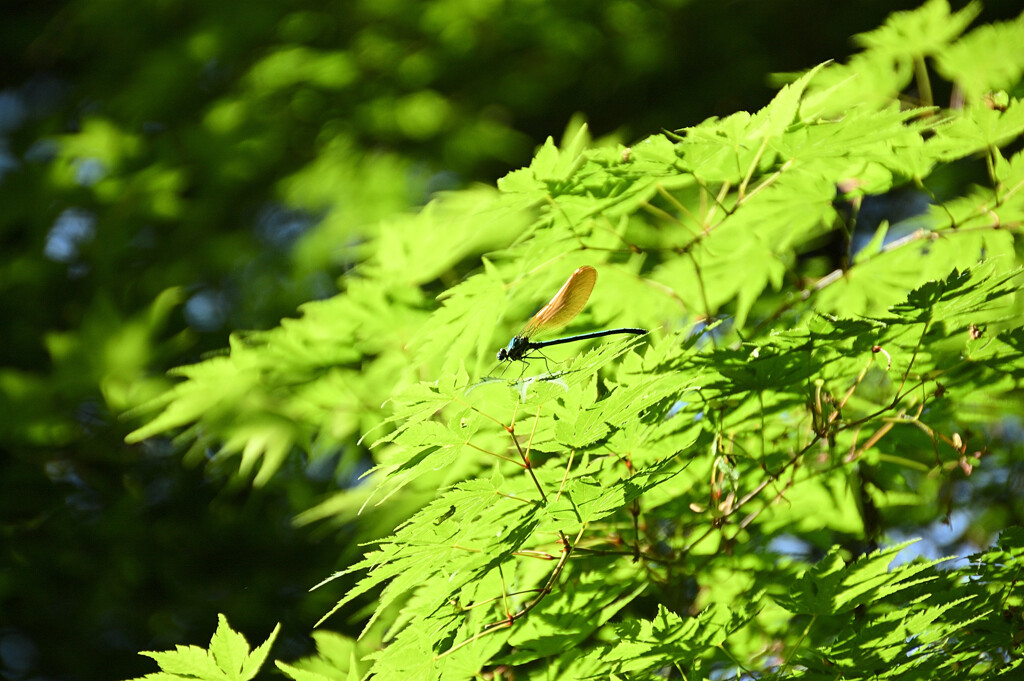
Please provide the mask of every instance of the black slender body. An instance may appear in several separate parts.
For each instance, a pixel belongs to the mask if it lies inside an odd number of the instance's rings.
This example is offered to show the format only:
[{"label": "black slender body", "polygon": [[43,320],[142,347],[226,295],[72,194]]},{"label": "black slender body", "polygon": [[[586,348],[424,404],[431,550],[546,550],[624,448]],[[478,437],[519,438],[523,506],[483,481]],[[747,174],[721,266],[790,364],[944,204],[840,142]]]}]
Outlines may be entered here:
[{"label": "black slender body", "polygon": [[585,340],[618,334],[628,334],[641,335],[646,334],[648,330],[637,328],[619,328],[582,334],[546,341],[534,342],[523,336],[517,336],[512,339],[506,348],[499,349],[496,358],[500,361],[523,361],[526,354],[533,350],[549,346],[565,343]]}]

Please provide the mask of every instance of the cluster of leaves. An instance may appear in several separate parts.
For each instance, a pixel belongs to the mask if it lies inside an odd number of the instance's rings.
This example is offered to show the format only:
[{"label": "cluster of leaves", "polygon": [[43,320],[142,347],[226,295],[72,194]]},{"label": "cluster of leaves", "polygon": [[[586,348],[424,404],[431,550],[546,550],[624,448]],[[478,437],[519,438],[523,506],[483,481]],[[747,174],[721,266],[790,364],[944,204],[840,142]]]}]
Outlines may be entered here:
[{"label": "cluster of leaves", "polygon": [[[491,627],[484,625],[475,637],[437,657],[442,678],[467,678],[477,673],[480,657],[493,655],[507,643],[519,649],[505,664],[520,664],[571,649],[608,626],[608,634],[584,654],[564,655],[542,678],[658,678],[673,670],[683,678],[708,678],[707,669],[744,668],[734,660],[745,653],[770,660],[774,678],[799,677],[812,679],[859,678],[990,678],[1020,669],[1022,660],[1006,643],[1020,639],[1022,615],[1021,598],[1012,596],[1006,586],[1020,579],[1020,562],[1024,557],[1024,532],[1016,528],[1005,532],[997,546],[970,557],[970,564],[954,570],[937,569],[937,560],[892,566],[901,545],[848,562],[834,549],[814,565],[793,576],[789,589],[772,594],[760,592],[738,609],[716,602],[694,616],[682,617],[660,603],[651,619],[626,618],[609,625],[609,620],[644,591],[633,578],[624,587],[613,581],[571,582],[566,586],[563,607],[542,607],[514,633],[509,633],[516,616]],[[156,659],[163,671],[147,675],[144,681],[250,681],[264,662],[278,630],[251,653],[245,640],[222,618],[208,649],[179,645],[176,651],[142,653]],[[351,641],[325,631],[317,635],[319,656],[294,665],[276,661],[277,667],[295,681],[355,680],[361,678],[356,645]],[[789,618],[812,644],[787,651],[744,650],[742,631],[771,611],[774,619]],[[429,678],[415,652],[433,636],[421,630],[379,656],[374,675],[387,678]],[[474,618],[463,605],[454,604],[445,610],[448,621]]]},{"label": "cluster of leaves", "polygon": [[[919,534],[964,508],[972,514],[970,529],[941,547],[959,552],[1022,520],[1011,472],[1018,458],[1024,340],[1018,251],[1024,206],[1024,104],[1020,102],[1024,19],[963,33],[978,7],[952,12],[943,0],[934,0],[860,38],[866,51],[848,64],[826,64],[799,77],[756,114],[741,113],[627,146],[589,146],[585,128],[540,149],[530,166],[502,178],[496,191],[481,189],[441,197],[415,216],[388,221],[338,297],[304,306],[303,316],[268,332],[235,336],[230,354],[179,370],[183,381],[150,406],[151,420],[131,437],[142,439],[177,429],[264,483],[299,444],[314,456],[341,448],[355,459],[362,434],[378,431],[368,480],[341,491],[299,518],[349,524],[362,510],[361,533],[376,544],[362,560],[321,586],[345,591],[332,615],[374,605],[359,642],[323,637],[321,655],[287,670],[298,681],[370,674],[379,679],[464,678],[483,673],[554,679],[678,673],[691,680],[729,673],[817,678],[967,678],[1019,669],[1021,534],[1006,530],[998,546],[951,570],[922,560],[889,569],[902,545],[874,551],[900,533]],[[572,270],[587,262],[602,274],[581,326],[646,326],[648,337],[603,343],[584,354],[563,345],[549,353],[554,371],[531,365],[520,379],[493,377],[493,351]],[[925,208],[903,222],[869,219],[872,203],[907,186],[927,199]],[[957,107],[900,106],[899,93],[932,91],[928,64],[954,84]],[[427,294],[458,263],[482,255],[482,269],[444,291],[439,310]]]},{"label": "cluster of leaves", "polygon": [[[21,641],[36,666],[22,674],[130,675],[120,665],[127,651],[195,635],[211,608],[231,610],[225,556],[261,551],[266,579],[248,594],[268,609],[246,608],[250,622],[266,620],[294,584],[314,581],[334,566],[334,549],[290,528],[285,520],[331,483],[330,469],[294,465],[241,509],[239,488],[195,490],[198,474],[184,471],[162,442],[125,446],[123,412],[171,386],[163,371],[226,345],[228,328],[269,328],[303,301],[335,294],[335,278],[381,245],[380,219],[424,203],[439,189],[493,179],[528,160],[536,142],[583,110],[602,128],[637,136],[670,122],[699,120],[713,111],[760,105],[768,94],[759,65],[804,64],[816,41],[842,45],[851,25],[868,26],[886,11],[883,0],[830,7],[828,21],[800,47],[765,39],[775,16],[797,21],[796,0],[765,6],[726,23],[714,19],[716,4],[668,0],[515,3],[438,0],[288,1],[138,3],[122,0],[14,3],[0,24],[0,338],[0,436],[6,456],[0,462],[0,505],[9,578],[0,580],[0,649]],[[466,244],[466,259],[427,288],[431,295],[477,266],[480,245]],[[53,560],[55,546],[66,556],[111,556],[100,574],[85,560]],[[216,492],[223,494],[214,518],[194,519]],[[303,622],[325,607],[304,600]],[[195,537],[197,525],[204,533],[183,552],[181,537]]]}]

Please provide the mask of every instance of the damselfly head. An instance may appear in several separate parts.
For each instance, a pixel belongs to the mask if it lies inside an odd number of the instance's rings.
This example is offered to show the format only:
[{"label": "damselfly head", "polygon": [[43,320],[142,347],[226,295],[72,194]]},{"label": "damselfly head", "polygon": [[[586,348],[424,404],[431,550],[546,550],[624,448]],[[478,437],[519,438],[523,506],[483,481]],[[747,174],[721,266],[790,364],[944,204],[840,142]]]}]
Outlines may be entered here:
[{"label": "damselfly head", "polygon": [[510,361],[521,360],[528,348],[528,341],[524,338],[520,336],[515,336],[505,348],[501,348],[497,353],[497,357],[498,361]]}]

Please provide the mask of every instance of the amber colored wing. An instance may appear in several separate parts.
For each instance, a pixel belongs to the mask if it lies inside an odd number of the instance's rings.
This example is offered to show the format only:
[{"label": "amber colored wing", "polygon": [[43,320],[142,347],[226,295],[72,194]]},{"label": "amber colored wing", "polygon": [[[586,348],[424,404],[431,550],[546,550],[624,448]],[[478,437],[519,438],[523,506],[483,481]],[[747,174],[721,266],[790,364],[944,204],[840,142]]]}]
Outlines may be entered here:
[{"label": "amber colored wing", "polygon": [[596,283],[597,273],[593,267],[584,266],[577,269],[550,301],[529,320],[520,335],[528,338],[539,332],[554,330],[566,325],[583,309]]}]

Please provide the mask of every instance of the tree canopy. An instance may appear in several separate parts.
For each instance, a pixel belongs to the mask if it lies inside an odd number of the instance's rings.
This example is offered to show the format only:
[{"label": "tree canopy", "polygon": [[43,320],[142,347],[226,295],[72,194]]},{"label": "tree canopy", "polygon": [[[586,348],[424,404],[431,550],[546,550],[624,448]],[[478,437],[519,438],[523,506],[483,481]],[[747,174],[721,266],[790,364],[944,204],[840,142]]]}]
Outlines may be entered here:
[{"label": "tree canopy", "polygon": [[[27,49],[77,73],[74,85],[37,75],[16,93],[27,109],[3,166],[4,236],[29,240],[36,255],[2,255],[10,362],[0,371],[2,437],[15,455],[5,478],[14,579],[3,593],[16,614],[57,611],[9,596],[19,583],[71,593],[87,583],[98,611],[123,602],[154,631],[152,645],[131,638],[112,613],[105,636],[147,650],[197,640],[172,608],[123,596],[150,583],[220,624],[209,645],[146,653],[155,680],[243,678],[280,671],[292,679],[631,678],[976,678],[1021,671],[1021,377],[1024,370],[1020,254],[1024,185],[1024,17],[978,22],[981,5],[932,0],[855,37],[854,55],[775,74],[775,94],[748,107],[723,71],[715,75],[713,108],[694,118],[667,74],[682,48],[687,3],[625,1],[601,5],[357,2],[344,15],[316,4],[251,3],[242,11],[191,3],[164,6],[69,4]],[[629,326],[648,332],[549,347],[528,363],[498,364],[494,355],[581,265],[598,272],[592,296],[566,334]],[[577,111],[586,111],[525,159],[531,136]],[[217,570],[212,582],[177,553],[198,543]],[[757,20],[703,24],[723,41]],[[631,99],[655,81],[666,94],[646,107]],[[254,649],[228,622],[271,634]],[[753,81],[766,75],[753,59],[731,68]],[[643,137],[591,136],[623,124]],[[7,651],[41,645],[3,634]],[[175,478],[180,453],[200,471]],[[43,629],[13,621],[15,635]]]},{"label": "tree canopy", "polygon": [[[279,664],[292,678],[456,679],[486,674],[511,678],[739,677],[818,678],[967,678],[1019,669],[1021,530],[1019,497],[1012,493],[1020,449],[1022,326],[1018,248],[1024,197],[1024,107],[1016,97],[1023,69],[1024,19],[967,30],[977,7],[952,12],[938,0],[857,38],[864,50],[845,63],[823,64],[795,78],[756,113],[739,112],[627,145],[592,143],[583,125],[542,146],[530,164],[489,187],[442,194],[415,214],[387,219],[365,232],[341,295],[302,306],[302,315],[266,332],[236,334],[229,353],[179,370],[180,382],[141,410],[148,418],[132,441],[174,431],[261,484],[270,481],[297,446],[315,457],[342,450],[345,471],[361,472],[354,452],[370,451],[374,466],[299,518],[354,526],[369,546],[364,558],[320,585],[339,599],[324,621],[370,615],[358,640],[324,638],[318,655],[296,666]],[[551,368],[532,364],[518,377],[497,375],[493,351],[581,263],[597,267],[600,279],[578,328],[647,327],[648,335],[547,350]],[[955,90],[950,107],[929,100],[940,78]],[[930,536],[923,549],[895,538]],[[913,86],[917,101],[900,99]]]}]

